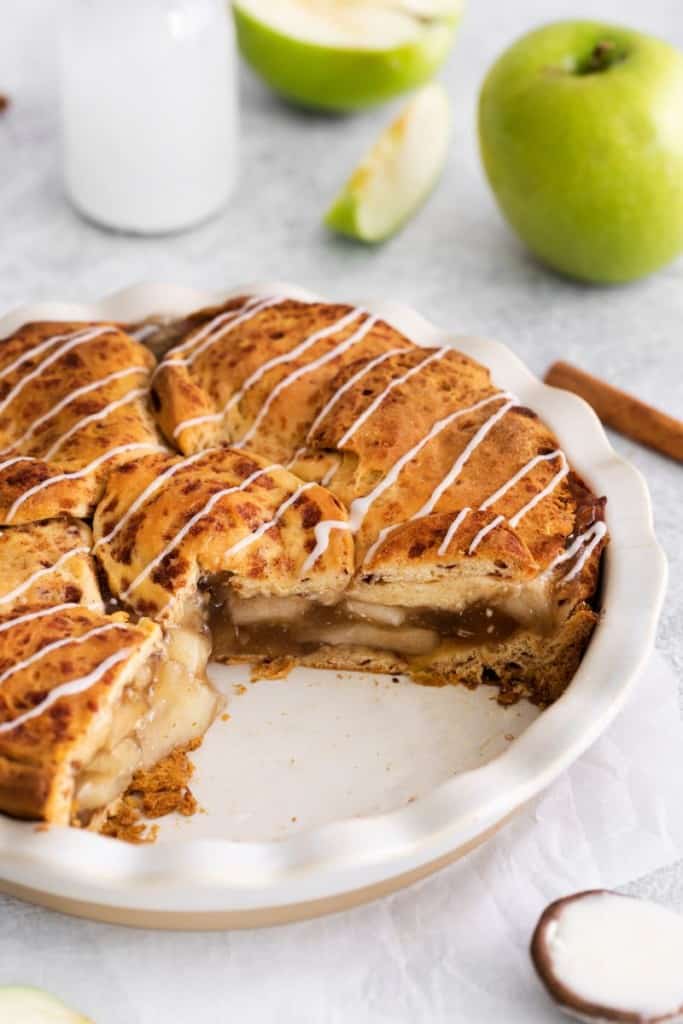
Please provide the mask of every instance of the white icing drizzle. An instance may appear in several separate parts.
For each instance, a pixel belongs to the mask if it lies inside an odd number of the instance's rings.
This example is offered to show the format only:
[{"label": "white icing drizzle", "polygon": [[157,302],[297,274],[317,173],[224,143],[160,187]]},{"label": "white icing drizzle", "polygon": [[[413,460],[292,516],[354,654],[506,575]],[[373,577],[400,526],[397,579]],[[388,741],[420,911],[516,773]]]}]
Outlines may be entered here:
[{"label": "white icing drizzle", "polygon": [[420,518],[430,514],[444,493],[451,487],[474,452],[481,444],[492,429],[517,403],[517,398],[505,392],[497,397],[508,399],[503,406],[494,413],[481,425],[456,459],[451,468],[428,499],[418,511],[413,518]]},{"label": "white icing drizzle", "polygon": [[136,450],[157,451],[168,451],[160,445],[144,442],[133,442],[117,446],[104,453],[79,470],[60,474],[56,476],[48,478],[25,491],[12,505],[5,520],[9,523],[23,503],[35,494],[48,487],[66,480],[78,479],[83,477],[117,455]]},{"label": "white icing drizzle", "polygon": [[254,472],[238,485],[222,489],[214,494],[200,510],[186,522],[184,526],[179,530],[158,555],[147,564],[123,592],[121,596],[125,599],[166,557],[173,550],[179,545],[187,534],[197,522],[209,514],[217,502],[228,495],[244,490],[254,481],[261,476],[278,469],[283,468],[278,464],[271,464],[266,467]]},{"label": "white icing drizzle", "polygon": [[[26,351],[0,371],[0,379],[4,378],[12,373],[17,369],[25,362],[36,358],[48,349],[61,342],[81,337],[91,329],[86,328],[82,328],[77,331],[64,334],[53,335],[37,345]],[[103,333],[115,330],[111,326],[104,328]]]},{"label": "white icing drizzle", "polygon": [[336,448],[343,448],[357,431],[373,414],[379,408],[391,391],[405,383],[432,363],[442,359],[450,349],[445,347],[436,350],[405,373],[391,381],[385,388],[369,405],[349,427],[336,444]]},{"label": "white icing drizzle", "polygon": [[[512,477],[479,506],[479,510],[483,511],[491,507],[541,462],[557,459],[561,461],[561,468],[544,488],[536,494],[516,513],[508,521],[514,529],[528,512],[552,492],[570,470],[564,453],[559,449],[552,452],[536,456],[530,460]],[[471,507],[460,511],[448,530],[438,550],[440,556],[445,554],[455,534],[471,509]],[[505,520],[505,516],[499,516],[479,531],[470,545],[468,553],[472,555],[485,536]]]},{"label": "white icing drizzle", "polygon": [[68,341],[45,359],[32,371],[20,379],[0,403],[0,413],[4,412],[10,403],[16,399],[29,383],[41,375],[48,367],[56,362],[64,355],[74,348],[87,343],[113,331],[112,326],[99,326],[70,336]]},{"label": "white icing drizzle", "polygon": [[[373,370],[387,360],[403,352],[410,351],[405,347],[397,347],[382,353],[369,361],[354,374],[340,389],[336,391],[319,413],[311,425],[307,433],[306,440],[308,441],[318,427],[342,397],[346,393]],[[353,426],[353,433],[357,428],[356,424],[360,425],[360,417]],[[294,458],[306,450],[302,447]]]},{"label": "white icing drizzle", "polygon": [[271,392],[256,416],[251,426],[239,441],[232,446],[240,448],[249,443],[267,414],[276,398],[299,379],[316,371],[362,341],[371,330],[377,321],[376,317],[369,315],[362,325],[348,338],[318,358],[293,371],[279,382]]},{"label": "white icing drizzle", "polygon": [[220,422],[229,411],[242,400],[244,394],[272,369],[285,363],[292,362],[321,340],[343,330],[365,312],[361,308],[356,308],[332,324],[319,330],[307,337],[293,349],[267,360],[251,374],[231,397],[222,410],[216,413],[197,416],[181,422],[174,429],[173,435],[176,439],[184,430],[206,422]]},{"label": "white icing drizzle", "polygon": [[163,325],[159,324],[144,324],[134,331],[128,330],[127,333],[138,342],[142,342],[145,338],[149,337],[157,333],[161,330]]},{"label": "white icing drizzle", "polygon": [[44,414],[34,421],[24,433],[10,445],[4,449],[0,450],[0,456],[19,446],[29,439],[41,425],[56,415],[75,400],[114,381],[124,378],[132,374],[149,373],[145,366],[134,366],[117,371],[83,386],[68,394]]},{"label": "white icing drizzle", "polygon": [[105,419],[115,411],[120,408],[146,396],[148,392],[146,388],[137,388],[132,390],[125,395],[111,402],[99,411],[84,417],[77,421],[68,429],[66,433],[56,440],[46,453],[41,457],[46,461],[50,461],[59,450],[74,435],[91,424]]},{"label": "white icing drizzle", "polygon": [[93,671],[86,675],[56,687],[48,694],[46,698],[33,708],[10,721],[0,724],[0,734],[11,731],[28,721],[42,714],[63,697],[74,696],[89,689],[94,685],[113,667],[130,656],[133,650],[132,648],[125,648],[114,653],[101,662]]},{"label": "white icing drizzle", "polygon": [[215,330],[237,318],[263,300],[256,297],[250,297],[240,306],[217,315],[194,333],[184,342],[180,343],[167,353],[166,358],[191,350],[193,346],[200,342]]},{"label": "white icing drizzle", "polygon": [[[267,308],[283,301],[283,297],[278,296],[261,301],[254,305],[247,308],[239,315],[224,322],[229,314],[223,314],[207,325],[182,346],[178,346],[171,351],[158,366],[155,375],[166,367],[182,365],[191,366],[199,356],[218,341],[237,327],[251,319]],[[185,351],[190,345],[196,345],[192,350],[189,355],[176,358],[178,351]],[[213,333],[209,333],[223,318],[222,325]],[[204,339],[197,345],[198,339]]]},{"label": "white icing drizzle", "polygon": [[268,521],[262,524],[252,533],[242,538],[226,551],[223,557],[227,558],[240,552],[257,540],[277,524],[287,511],[299,498],[304,493],[313,487],[317,486],[315,482],[311,481],[299,486],[278,508],[272,518]]},{"label": "white icing drizzle", "polygon": [[543,574],[544,577],[550,575],[557,566],[575,557],[584,545],[586,545],[582,553],[571,570],[559,581],[565,583],[569,582],[578,575],[594,550],[604,537],[607,531],[606,524],[602,521],[597,521],[575,539],[571,546],[557,556],[550,564]]},{"label": "white icing drizzle", "polygon": [[446,552],[453,538],[467,516],[473,510],[469,507],[465,507],[460,510],[455,518],[450,525],[446,534],[438,550],[438,555],[443,556]]},{"label": "white icing drizzle", "polygon": [[[496,400],[505,400],[505,404],[483,422],[451,466],[449,472],[445,475],[424,504],[406,522],[412,522],[430,514],[444,493],[452,486],[473,453],[500,419],[518,402],[511,393],[501,392],[467,409],[451,415],[437,423],[446,425],[454,419]],[[394,524],[381,530],[377,538],[366,553],[363,564],[367,564],[388,536],[404,524]],[[383,480],[378,487],[383,485]]]},{"label": "white icing drizzle", "polygon": [[110,622],[93,628],[76,637],[70,636],[59,639],[46,645],[22,661],[17,662],[0,674],[0,686],[13,675],[29,667],[42,659],[48,654],[63,647],[81,644],[93,637],[115,630],[130,630],[130,624],[118,622],[114,623]]},{"label": "white icing drizzle", "polygon": [[343,459],[340,454],[336,463],[328,469],[321,482],[323,486],[327,487],[341,466]]},{"label": "white icing drizzle", "polygon": [[66,609],[89,607],[75,602],[65,602],[23,614],[0,624],[0,632],[4,632],[24,623],[35,619],[44,617]]},{"label": "white icing drizzle", "polygon": [[33,457],[21,455],[23,456],[16,456],[8,459],[0,463],[0,472],[1,472],[20,462],[34,462],[41,461]]},{"label": "white icing drizzle", "polygon": [[209,455],[220,450],[219,448],[209,448],[202,451],[173,464],[153,479],[147,487],[142,491],[115,525],[108,533],[97,540],[93,547],[93,551],[112,540],[131,518],[149,499],[155,493],[172,477],[177,473]]},{"label": "white icing drizzle", "polygon": [[490,522],[480,529],[473,539],[468,549],[468,554],[472,556],[481,542],[487,535],[505,521],[505,517],[503,515],[499,514]]},{"label": "white icing drizzle", "polygon": [[303,454],[308,450],[306,446],[303,446],[297,449],[291,459],[285,464],[285,468],[290,469]]},{"label": "white icing drizzle", "polygon": [[[453,481],[476,445],[480,442],[491,427],[515,404],[516,400],[512,394],[507,392],[498,392],[465,408],[457,410],[438,420],[433,424],[428,433],[398,459],[385,475],[367,495],[354,499],[349,510],[349,521],[328,520],[319,524],[315,534],[318,541],[314,550],[304,564],[302,571],[309,569],[325,550],[332,529],[350,529],[354,534],[359,530],[372,505],[383,493],[395,483],[405,466],[417,456],[427,444],[449,426],[452,422],[494,402],[504,401],[505,405],[486,421],[479,429],[452,468],[413,519],[428,513],[424,511],[432,502],[436,503],[441,494]],[[383,529],[363,560],[368,561],[389,533],[400,524]]]},{"label": "white icing drizzle", "polygon": [[9,603],[32,587],[38,579],[58,571],[67,560],[77,555],[85,555],[89,554],[89,547],[82,545],[63,553],[51,566],[45,567],[35,572],[14,589],[0,596],[0,604]]},{"label": "white icing drizzle", "polygon": [[553,492],[563,478],[569,474],[569,465],[563,452],[559,450],[546,457],[549,459],[555,457],[559,458],[561,465],[558,471],[551,479],[547,485],[516,513],[510,518],[510,525],[514,528],[518,525],[522,518],[538,504]]},{"label": "white icing drizzle", "polygon": [[329,546],[331,533],[333,529],[344,531],[352,530],[350,522],[339,520],[325,520],[318,523],[314,526],[315,546],[307,557],[302,566],[301,573],[302,575],[309,571]]}]

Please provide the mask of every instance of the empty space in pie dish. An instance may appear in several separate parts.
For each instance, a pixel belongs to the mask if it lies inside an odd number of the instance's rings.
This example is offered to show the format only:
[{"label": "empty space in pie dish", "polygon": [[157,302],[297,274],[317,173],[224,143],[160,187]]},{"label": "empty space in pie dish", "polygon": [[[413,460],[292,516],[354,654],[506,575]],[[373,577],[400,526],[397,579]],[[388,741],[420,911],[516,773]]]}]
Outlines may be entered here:
[{"label": "empty space in pie dish", "polygon": [[219,717],[192,758],[198,768],[191,787],[205,813],[189,819],[165,818],[160,825],[160,841],[207,837],[246,841],[272,841],[331,822],[382,813],[401,808],[461,772],[483,766],[503,752],[539,716],[539,709],[525,700],[505,709],[495,701],[495,688],[424,687],[398,677],[295,668],[286,679],[250,681],[247,667],[209,664],[209,676],[214,686],[228,698],[229,718]]}]

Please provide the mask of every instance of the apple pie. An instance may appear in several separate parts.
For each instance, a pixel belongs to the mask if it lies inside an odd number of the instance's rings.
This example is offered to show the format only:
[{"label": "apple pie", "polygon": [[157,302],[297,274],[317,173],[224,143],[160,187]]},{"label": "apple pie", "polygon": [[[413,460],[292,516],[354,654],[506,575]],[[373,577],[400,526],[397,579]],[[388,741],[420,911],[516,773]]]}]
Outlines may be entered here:
[{"label": "apple pie", "polygon": [[205,676],[206,661],[250,662],[256,675],[284,675],[293,665],[407,674],[421,683],[495,684],[502,703],[526,696],[545,706],[560,695],[576,670],[597,620],[600,561],[607,538],[603,504],[571,467],[551,431],[511,393],[494,384],[488,369],[451,347],[424,348],[363,308],[255,294],[171,323],[148,323],[126,330],[107,324],[32,324],[0,344],[0,552],[5,594],[0,595],[0,808],[12,814],[94,827],[111,811],[136,772],[204,734],[220,705]]}]

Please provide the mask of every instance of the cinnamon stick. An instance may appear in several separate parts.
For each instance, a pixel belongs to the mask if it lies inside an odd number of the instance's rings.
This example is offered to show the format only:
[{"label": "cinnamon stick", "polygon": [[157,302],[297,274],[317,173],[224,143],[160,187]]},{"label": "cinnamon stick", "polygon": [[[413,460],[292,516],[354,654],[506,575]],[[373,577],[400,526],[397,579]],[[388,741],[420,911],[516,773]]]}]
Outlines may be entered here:
[{"label": "cinnamon stick", "polygon": [[545,383],[570,391],[580,396],[590,404],[603,423],[635,441],[650,447],[678,461],[683,463],[683,422],[662,412],[627,393],[567,363],[561,361],[553,364],[546,373]]}]

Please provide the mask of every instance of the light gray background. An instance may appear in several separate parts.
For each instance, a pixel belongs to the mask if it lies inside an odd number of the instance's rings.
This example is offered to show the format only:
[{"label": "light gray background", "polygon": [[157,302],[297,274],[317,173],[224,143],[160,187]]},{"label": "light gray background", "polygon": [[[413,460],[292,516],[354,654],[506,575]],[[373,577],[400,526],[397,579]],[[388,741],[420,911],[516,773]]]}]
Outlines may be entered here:
[{"label": "light gray background", "polygon": [[[54,62],[58,0],[4,0],[0,36],[0,90],[11,94],[13,108],[0,122],[0,309],[48,298],[88,300],[143,279],[221,288],[252,279],[284,278],[334,297],[387,296],[411,303],[430,319],[460,332],[488,334],[507,343],[539,374],[556,358],[566,358],[680,417],[683,391],[683,265],[680,261],[641,284],[609,289],[586,287],[561,279],[534,264],[502,223],[482,175],[476,150],[475,115],[477,91],[489,63],[515,37],[536,24],[561,17],[599,16],[656,33],[683,48],[683,11],[680,0],[594,0],[581,8],[566,0],[470,0],[455,50],[442,76],[453,101],[455,131],[450,157],[442,182],[424,210],[397,238],[373,250],[329,236],[321,226],[321,216],[336,190],[392,111],[386,108],[347,119],[300,114],[281,104],[245,69],[240,76],[242,110],[241,181],[228,210],[209,224],[181,236],[143,240],[104,233],[76,217],[63,198],[59,171]],[[237,1009],[250,1020],[251,1004],[232,976],[229,987],[220,977],[234,944],[248,944],[268,975],[274,963],[298,972],[315,971],[315,928],[335,929],[335,920],[252,936],[159,936],[73,921],[0,897],[0,982],[5,981],[3,962],[25,949],[24,981],[47,985],[80,1004],[102,1024],[190,1019],[202,1024],[227,1020]],[[683,485],[682,468],[617,437],[613,443],[643,471],[651,487],[659,536],[670,559],[671,581],[658,643],[680,674],[683,667],[683,560],[679,525]],[[334,1003],[343,996],[343,970],[337,986],[323,996],[311,976],[310,998],[298,1008],[283,1007],[282,1020],[339,1020]],[[683,863],[633,884],[633,890],[683,907]],[[386,901],[387,913],[397,914],[406,938],[412,937],[430,889],[430,882]],[[440,1020],[442,1010],[426,1005],[404,1017],[387,994],[375,994],[373,1021]],[[365,910],[351,914],[361,927]]]}]

